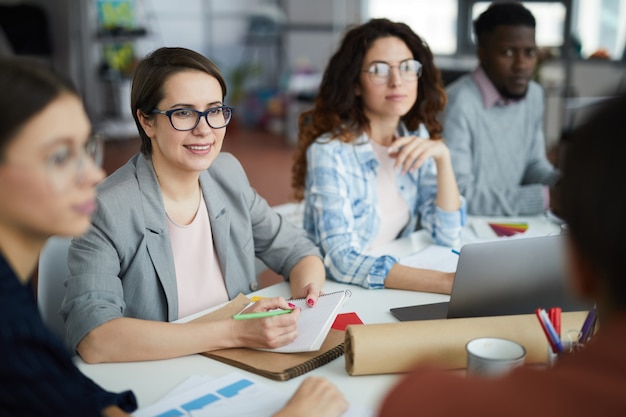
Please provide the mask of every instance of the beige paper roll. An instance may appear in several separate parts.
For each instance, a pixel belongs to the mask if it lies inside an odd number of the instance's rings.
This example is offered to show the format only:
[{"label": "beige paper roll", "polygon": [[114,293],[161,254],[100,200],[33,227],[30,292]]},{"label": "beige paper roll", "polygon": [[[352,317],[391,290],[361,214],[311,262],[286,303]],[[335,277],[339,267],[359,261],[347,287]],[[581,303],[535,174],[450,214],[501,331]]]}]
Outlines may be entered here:
[{"label": "beige paper roll", "polygon": [[[510,339],[523,345],[527,351],[526,364],[545,363],[547,358],[547,340],[535,314],[522,315],[417,321],[381,324],[348,326],[345,341],[345,366],[350,375],[384,374],[405,372],[418,363],[427,363],[449,369],[466,368],[466,355],[465,346],[468,341],[478,337],[498,337]],[[563,312],[561,330],[562,335],[573,329],[580,329],[588,312]]]}]

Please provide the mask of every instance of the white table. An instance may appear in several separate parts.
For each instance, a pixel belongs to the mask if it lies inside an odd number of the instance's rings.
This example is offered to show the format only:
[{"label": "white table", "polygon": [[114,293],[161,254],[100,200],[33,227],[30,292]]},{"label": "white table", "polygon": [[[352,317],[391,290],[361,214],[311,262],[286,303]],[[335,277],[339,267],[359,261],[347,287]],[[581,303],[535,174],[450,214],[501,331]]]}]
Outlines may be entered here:
[{"label": "white table", "polygon": [[[488,240],[477,237],[472,227],[472,222],[477,221],[487,221],[497,223],[528,223],[528,230],[523,234],[514,238],[543,236],[557,234],[561,233],[560,225],[550,220],[549,216],[542,214],[534,216],[495,217],[470,216],[463,232],[460,247],[466,244],[483,242]],[[416,232],[405,238],[399,239],[381,248],[371,251],[372,254],[392,254],[397,257],[404,257],[415,253],[433,243],[430,238],[424,231]]]},{"label": "white table", "polygon": [[[297,388],[303,379],[310,375],[324,376],[334,382],[342,391],[350,404],[363,406],[375,410],[385,394],[400,375],[349,376],[345,368],[345,358],[341,357],[304,375],[288,381],[279,382],[246,372],[200,355],[192,355],[174,359],[154,361],[89,365],[77,358],[76,363],[85,374],[106,389],[116,392],[131,389],[137,397],[141,408],[154,403],[170,390],[190,376],[197,375],[223,376],[236,370],[246,374],[254,380],[292,394]],[[449,300],[449,296],[437,294],[387,289],[381,290],[369,290],[359,287],[327,281],[325,285],[326,292],[349,288],[353,295],[343,304],[342,312],[356,312],[365,324],[397,322],[388,309],[396,307],[445,301]],[[418,251],[432,243],[424,232],[417,232],[407,238],[395,241],[386,248],[386,252],[402,257]],[[559,226],[548,221],[546,216],[539,216],[501,219],[489,218],[498,221],[525,221],[529,223],[529,235],[551,234],[559,233]],[[281,283],[252,293],[263,296],[290,296],[288,283]],[[463,244],[477,241],[472,231],[468,230],[463,239]]]},{"label": "white table", "polygon": [[[339,387],[351,404],[358,404],[374,409],[398,375],[364,376],[350,377],[345,369],[345,360],[343,356],[302,376],[283,382],[274,381],[251,373],[246,372],[200,355],[192,355],[181,358],[155,361],[90,365],[77,358],[76,363],[83,372],[107,390],[117,392],[130,389],[134,392],[138,399],[140,407],[144,407],[157,401],[170,390],[190,376],[199,375],[223,376],[236,370],[246,374],[254,380],[270,385],[292,394],[306,376],[315,375],[327,377]],[[390,307],[442,301],[448,300],[449,296],[444,295],[397,290],[371,290],[328,281],[324,287],[327,292],[348,288],[353,294],[342,307],[342,312],[356,312],[364,323],[380,323],[397,321],[389,311]],[[280,283],[253,293],[262,296],[290,296],[288,283]]]}]

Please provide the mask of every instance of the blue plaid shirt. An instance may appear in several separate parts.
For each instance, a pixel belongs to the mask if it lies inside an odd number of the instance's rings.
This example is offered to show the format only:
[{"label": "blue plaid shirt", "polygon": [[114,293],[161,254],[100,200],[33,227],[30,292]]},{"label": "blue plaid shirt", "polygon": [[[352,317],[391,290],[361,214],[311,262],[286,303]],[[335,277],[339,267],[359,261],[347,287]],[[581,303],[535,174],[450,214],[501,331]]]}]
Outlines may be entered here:
[{"label": "blue plaid shirt", "polygon": [[[353,143],[344,143],[338,140],[331,140],[329,135],[320,136],[307,150],[307,170],[305,192],[304,227],[310,238],[321,248],[328,276],[337,281],[360,285],[366,288],[383,288],[385,278],[398,259],[392,255],[370,256],[364,253],[376,237],[380,226],[380,215],[377,200],[376,180],[379,164],[367,134],[363,134]],[[437,183],[435,162],[431,157],[417,171],[396,176],[397,184],[410,209],[410,220],[399,236],[403,238],[419,228],[426,229],[436,244],[454,246],[459,245],[462,228],[466,222],[466,206],[464,198],[460,209],[454,212],[446,212],[436,207]],[[402,123],[398,128],[398,136],[414,135],[429,139],[429,133],[423,125],[415,132],[408,132]]]}]

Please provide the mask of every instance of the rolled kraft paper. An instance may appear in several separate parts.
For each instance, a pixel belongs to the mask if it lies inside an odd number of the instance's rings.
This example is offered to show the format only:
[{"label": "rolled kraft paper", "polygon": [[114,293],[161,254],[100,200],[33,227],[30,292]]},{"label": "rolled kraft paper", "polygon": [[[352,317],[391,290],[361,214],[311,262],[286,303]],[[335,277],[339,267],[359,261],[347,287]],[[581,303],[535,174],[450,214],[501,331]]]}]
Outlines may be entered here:
[{"label": "rolled kraft paper", "polygon": [[[526,348],[526,364],[545,363],[547,359],[547,339],[536,316],[532,314],[520,315],[468,318],[436,320],[414,321],[407,322],[348,326],[345,338],[345,363],[347,372],[351,375],[358,375],[404,373],[419,362],[439,366],[445,369],[465,369],[467,362],[465,346],[469,340],[479,337],[499,337],[516,341]],[[568,331],[580,329],[588,312],[580,312],[567,312],[562,314],[561,334],[566,335]]]}]

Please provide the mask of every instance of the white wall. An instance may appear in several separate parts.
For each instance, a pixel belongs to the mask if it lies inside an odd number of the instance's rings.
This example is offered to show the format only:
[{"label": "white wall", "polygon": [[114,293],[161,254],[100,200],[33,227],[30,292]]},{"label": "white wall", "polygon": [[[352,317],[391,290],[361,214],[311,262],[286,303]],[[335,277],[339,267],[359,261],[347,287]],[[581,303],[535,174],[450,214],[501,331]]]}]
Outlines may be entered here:
[{"label": "white wall", "polygon": [[305,63],[322,72],[331,56],[336,49],[341,38],[347,27],[361,22],[361,0],[317,0],[313,1],[287,0],[286,8],[289,24],[289,28],[285,34],[286,64],[292,67]]}]

